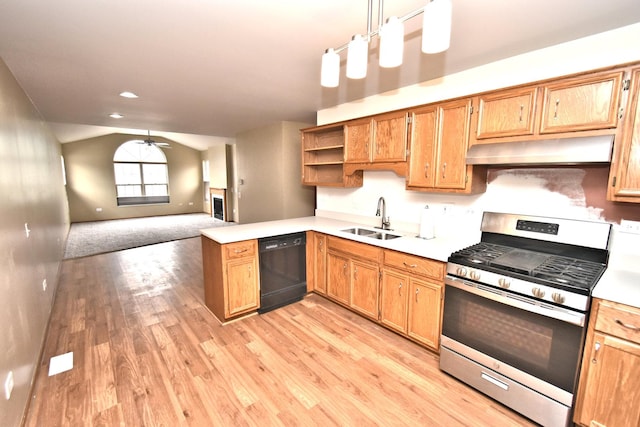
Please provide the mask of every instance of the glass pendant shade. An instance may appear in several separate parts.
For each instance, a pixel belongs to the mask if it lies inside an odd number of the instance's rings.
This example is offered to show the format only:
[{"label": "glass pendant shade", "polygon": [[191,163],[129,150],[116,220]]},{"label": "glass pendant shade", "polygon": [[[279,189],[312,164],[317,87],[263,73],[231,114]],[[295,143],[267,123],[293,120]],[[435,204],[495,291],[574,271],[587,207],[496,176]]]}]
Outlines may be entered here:
[{"label": "glass pendant shade", "polygon": [[404,25],[397,17],[393,16],[380,28],[380,40],[379,63],[380,66],[386,68],[393,68],[401,65],[403,60],[404,36]]},{"label": "glass pendant shade", "polygon": [[430,54],[439,53],[448,49],[450,44],[451,30],[452,8],[451,0],[432,0],[425,7],[423,17],[422,44],[422,52]]},{"label": "glass pendant shade", "polygon": [[347,77],[353,79],[361,79],[366,77],[368,57],[368,43],[362,35],[356,34],[349,43],[348,47],[346,73]]},{"label": "glass pendant shade", "polygon": [[335,52],[333,48],[329,48],[322,56],[321,69],[321,86],[331,88],[339,86],[340,64],[340,58],[339,54]]}]

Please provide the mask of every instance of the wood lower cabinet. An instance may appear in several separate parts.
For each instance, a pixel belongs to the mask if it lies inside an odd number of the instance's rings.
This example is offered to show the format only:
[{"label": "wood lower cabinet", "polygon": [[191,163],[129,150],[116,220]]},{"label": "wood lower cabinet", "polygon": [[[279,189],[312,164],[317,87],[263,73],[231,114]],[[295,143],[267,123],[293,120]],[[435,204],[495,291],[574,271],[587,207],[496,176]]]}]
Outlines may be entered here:
[{"label": "wood lower cabinet", "polygon": [[205,304],[219,320],[225,321],[257,310],[260,306],[258,248],[257,239],[224,244],[220,244],[203,236],[201,237],[202,245],[204,281]]},{"label": "wood lower cabinet", "polygon": [[618,134],[615,142],[607,195],[607,200],[640,203],[640,68],[635,68],[631,73],[627,105],[625,109],[625,118],[622,128]]},{"label": "wood lower cabinet", "polygon": [[445,263],[426,259],[394,251],[386,250],[384,256],[384,266],[382,272],[380,322],[385,325],[437,351],[439,350],[439,341],[441,325]]},{"label": "wood lower cabinet", "polygon": [[594,299],[583,359],[574,419],[576,423],[586,427],[627,427],[640,425],[640,309],[603,300]]},{"label": "wood lower cabinet", "polygon": [[486,169],[482,167],[474,167],[466,164],[466,155],[469,144],[469,139],[472,99],[463,99],[454,101],[436,104],[411,111],[411,128],[409,164],[406,185],[407,189],[423,191],[461,193],[465,194],[481,192],[486,189]]},{"label": "wood lower cabinet", "polygon": [[347,306],[361,314],[374,320],[378,320],[378,309],[380,265],[382,258],[382,249],[378,247],[332,236],[327,236],[327,297]]},{"label": "wood lower cabinet", "polygon": [[314,291],[322,295],[326,294],[327,252],[326,248],[327,242],[327,237],[325,234],[311,231],[306,231],[306,260],[307,282],[307,292]]}]

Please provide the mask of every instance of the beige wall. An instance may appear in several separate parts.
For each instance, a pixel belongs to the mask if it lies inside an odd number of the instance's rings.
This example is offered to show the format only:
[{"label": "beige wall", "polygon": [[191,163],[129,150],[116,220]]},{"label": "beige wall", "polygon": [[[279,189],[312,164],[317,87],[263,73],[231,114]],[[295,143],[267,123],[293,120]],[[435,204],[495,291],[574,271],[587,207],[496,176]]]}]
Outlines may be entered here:
[{"label": "beige wall", "polygon": [[[0,384],[4,384],[9,372],[13,371],[15,387],[9,401],[5,400],[3,390],[0,399],[0,426],[18,425],[28,402],[31,384],[37,366],[58,281],[59,268],[69,227],[67,203],[63,183],[59,144],[1,59],[0,61],[0,195],[1,199],[0,215],[0,299],[3,303],[0,314]],[[25,232],[25,223],[30,231],[28,239]],[[49,285],[43,292],[44,280]]]},{"label": "beige wall", "polygon": [[[200,152],[175,142],[159,137],[153,139],[170,143],[171,149],[163,149],[168,163],[170,203],[144,206],[131,206],[121,207],[117,206],[113,164],[113,156],[117,148],[126,141],[140,138],[139,136],[123,134],[111,134],[104,136],[63,144],[62,151],[65,161],[67,181],[67,191],[71,222],[78,222],[199,212],[204,212],[203,203],[202,161]],[[103,211],[97,212],[98,207]]]},{"label": "beige wall", "polygon": [[236,138],[237,162],[237,176],[235,185],[237,186],[238,219],[240,223],[249,223],[313,215],[315,206],[315,188],[301,185],[301,143],[299,129],[310,126],[304,123],[282,122],[272,125],[238,134]]}]

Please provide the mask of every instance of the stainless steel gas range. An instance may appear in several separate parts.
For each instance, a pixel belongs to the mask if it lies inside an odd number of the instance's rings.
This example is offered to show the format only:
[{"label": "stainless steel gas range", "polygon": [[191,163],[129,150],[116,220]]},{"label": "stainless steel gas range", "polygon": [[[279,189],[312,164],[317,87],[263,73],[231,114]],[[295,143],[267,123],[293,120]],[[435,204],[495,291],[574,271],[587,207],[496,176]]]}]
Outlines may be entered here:
[{"label": "stainless steel gas range", "polygon": [[440,368],[545,427],[570,425],[586,329],[591,291],[606,269],[611,224],[606,223],[499,213],[484,212],[481,228],[481,242],[451,254],[448,258],[441,345]]}]

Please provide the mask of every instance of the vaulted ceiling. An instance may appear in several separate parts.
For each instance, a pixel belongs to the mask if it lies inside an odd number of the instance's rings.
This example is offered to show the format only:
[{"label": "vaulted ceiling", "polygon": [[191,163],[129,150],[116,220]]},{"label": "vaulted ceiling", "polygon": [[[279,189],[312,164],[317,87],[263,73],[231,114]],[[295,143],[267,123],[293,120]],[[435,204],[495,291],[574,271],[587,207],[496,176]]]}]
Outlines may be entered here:
[{"label": "vaulted ceiling", "polygon": [[[420,53],[421,19],[407,21],[403,65],[395,69],[380,69],[377,64],[377,39],[371,45],[367,78],[349,81],[344,74],[346,52],[342,54],[341,86],[334,89],[320,87],[320,58],[326,48],[342,46],[353,34],[366,32],[367,0],[95,0],[4,0],[0,2],[0,55],[62,142],[124,128],[159,134],[165,132],[197,136],[193,146],[201,149],[215,140],[208,136],[233,138],[236,133],[284,120],[314,123],[317,110],[449,74],[529,51],[640,22],[639,0],[454,0],[451,48],[442,54],[428,55]],[[393,0],[385,3],[384,17],[402,15],[425,5],[427,0]],[[126,89],[140,95],[138,99],[126,99],[117,95]],[[120,120],[108,117],[113,111],[125,115]],[[378,1],[374,1],[374,29],[376,24]]]}]

